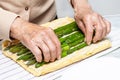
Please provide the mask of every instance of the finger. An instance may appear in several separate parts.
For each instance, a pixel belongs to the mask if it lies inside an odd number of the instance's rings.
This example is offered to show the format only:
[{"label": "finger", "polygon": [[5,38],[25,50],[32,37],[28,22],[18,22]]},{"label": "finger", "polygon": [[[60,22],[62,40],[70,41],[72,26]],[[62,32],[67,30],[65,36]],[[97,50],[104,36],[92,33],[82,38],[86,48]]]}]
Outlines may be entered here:
[{"label": "finger", "polygon": [[111,30],[111,23],[105,19],[102,19],[105,21],[107,28],[107,34],[109,34]]},{"label": "finger", "polygon": [[84,33],[85,37],[84,41],[86,42],[86,40],[87,34],[86,36],[87,33],[86,32],[84,23],[81,21],[79,21],[77,22],[78,26],[83,33]]},{"label": "finger", "polygon": [[93,42],[96,42],[102,38],[103,31],[102,27],[101,23],[102,24],[98,18],[96,21],[96,25],[94,25],[95,29],[95,35],[93,39]]},{"label": "finger", "polygon": [[[30,50],[33,54],[35,57],[37,61],[37,62],[41,62],[42,60],[42,52],[41,51],[35,44],[31,39],[31,41],[27,40],[25,43],[27,43],[26,47],[29,49],[30,49]],[[28,42],[29,42],[29,43],[28,44]],[[24,44],[24,43],[23,42],[23,44]]]},{"label": "finger", "polygon": [[38,39],[35,41],[37,46],[41,49],[42,53],[43,53],[44,59],[45,62],[49,62],[50,60],[50,51],[46,44],[44,43],[45,42],[40,39]]},{"label": "finger", "polygon": [[94,29],[91,22],[89,21],[85,21],[87,22],[83,21],[85,22],[86,30],[86,41],[89,46],[92,40],[93,34],[93,29]]},{"label": "finger", "polygon": [[53,43],[55,44],[56,48],[57,59],[60,59],[61,57],[61,50],[62,52],[61,48],[61,44],[58,38],[55,34],[51,28],[48,30],[49,34],[49,35]]},{"label": "finger", "polygon": [[45,43],[48,47],[50,51],[50,61],[54,61],[57,57],[57,48],[55,44],[53,42],[49,37],[50,36],[45,35],[47,36],[43,38],[45,39],[43,39]]},{"label": "finger", "polygon": [[105,37],[107,33],[107,26],[105,22],[102,17],[99,17],[102,27],[103,32],[102,35],[101,39]]},{"label": "finger", "polygon": [[85,35],[86,34],[85,27],[84,23],[80,20],[76,18],[75,17],[76,23],[77,21],[78,26],[82,31]]}]

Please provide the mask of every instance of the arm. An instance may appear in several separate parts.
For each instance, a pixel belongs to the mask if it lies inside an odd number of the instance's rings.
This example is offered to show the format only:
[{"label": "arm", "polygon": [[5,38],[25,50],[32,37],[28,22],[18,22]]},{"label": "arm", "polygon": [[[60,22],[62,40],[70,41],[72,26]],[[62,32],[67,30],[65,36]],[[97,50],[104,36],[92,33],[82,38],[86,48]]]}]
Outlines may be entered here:
[{"label": "arm", "polygon": [[36,60],[39,62],[41,62],[43,57],[42,58],[42,54],[44,57],[44,61],[49,62],[49,61],[53,61],[57,58],[58,59],[60,58],[61,52],[60,43],[57,37],[54,33],[52,29],[38,26],[39,25],[34,24],[24,20],[19,17],[18,16],[18,15],[8,11],[4,10],[1,7],[0,10],[0,35],[2,35],[2,38],[7,39],[9,39],[9,37],[13,37],[12,38],[20,40],[27,48],[31,50],[31,51],[35,56]]},{"label": "arm", "polygon": [[[37,61],[40,62],[44,59],[45,62],[53,61],[57,59],[55,58],[59,59],[61,56],[61,52],[60,43],[57,37],[54,32],[51,28],[39,26],[37,25],[24,20],[22,18],[18,17],[14,20],[14,21],[11,26],[11,37],[12,37],[21,41],[27,48],[31,50],[31,51],[34,55]],[[42,57],[43,56],[45,57]]]},{"label": "arm", "polygon": [[[102,39],[109,33],[111,28],[110,26],[110,22],[109,22],[106,20],[100,15],[92,10],[91,6],[88,4],[88,0],[71,0],[71,2],[75,12],[75,19],[79,27],[83,32],[84,33],[86,38],[85,37],[85,41],[89,44],[92,42],[96,42]],[[95,29],[95,33],[94,35],[94,31]]]}]

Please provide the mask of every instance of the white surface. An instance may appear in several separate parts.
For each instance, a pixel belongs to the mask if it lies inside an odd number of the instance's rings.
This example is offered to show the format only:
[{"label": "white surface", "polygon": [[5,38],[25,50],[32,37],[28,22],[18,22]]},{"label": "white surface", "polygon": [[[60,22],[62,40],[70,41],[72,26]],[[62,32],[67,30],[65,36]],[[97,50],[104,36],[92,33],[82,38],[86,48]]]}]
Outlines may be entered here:
[{"label": "white surface", "polygon": [[[62,78],[61,74],[64,74],[66,71],[66,69],[71,69],[75,66],[78,66],[75,68],[79,68],[81,66],[80,63],[84,63],[84,62],[89,61],[96,58],[100,56],[102,56],[109,53],[109,55],[110,53],[113,58],[114,56],[113,57],[113,52],[110,52],[116,49],[117,52],[114,53],[117,54],[118,57],[115,56],[115,58],[116,58],[120,59],[120,53],[119,53],[118,49],[119,51],[120,49],[119,50],[120,42],[120,35],[119,37],[120,29],[120,16],[118,15],[116,16],[109,16],[105,17],[112,23],[112,30],[110,34],[108,36],[108,40],[109,38],[112,42],[112,48],[109,49],[102,52],[97,55],[94,56],[82,61],[82,62],[79,62],[64,68],[54,72],[48,74],[40,77],[35,77],[31,74],[26,71],[21,67],[13,61],[6,57],[0,52],[0,80],[62,80],[59,78]],[[112,71],[117,75],[119,74],[117,73],[116,72],[115,66],[113,69],[110,70]],[[88,76],[90,75],[86,73],[86,76]],[[101,79],[104,80],[110,80],[108,79]],[[97,75],[98,74],[94,75],[97,76]],[[71,79],[66,79],[69,80]],[[76,79],[79,80],[81,79]],[[88,79],[91,80],[93,79]],[[114,70],[115,68],[115,72]],[[103,76],[102,78],[104,78]],[[97,78],[96,80],[98,80]],[[116,80],[115,78],[114,80]]]},{"label": "white surface", "polygon": [[[120,0],[88,0],[90,4],[92,7],[92,9],[102,15],[113,15],[120,14]],[[74,17],[74,13],[73,9],[70,4],[69,1],[70,0],[55,0],[56,2],[57,9],[57,13],[58,17],[66,17],[67,16]]]},{"label": "white surface", "polygon": [[57,16],[59,18],[69,16],[70,17],[74,17],[74,12],[72,7],[70,3],[69,4],[69,0],[55,0],[56,4]]},{"label": "white surface", "polygon": [[103,15],[111,15],[120,14],[120,0],[88,0],[94,10]]},{"label": "white surface", "polygon": [[94,59],[92,60],[86,61],[79,63],[71,68],[66,70],[67,71],[63,73],[61,79],[62,80],[120,80],[120,59],[107,57],[102,58]]}]

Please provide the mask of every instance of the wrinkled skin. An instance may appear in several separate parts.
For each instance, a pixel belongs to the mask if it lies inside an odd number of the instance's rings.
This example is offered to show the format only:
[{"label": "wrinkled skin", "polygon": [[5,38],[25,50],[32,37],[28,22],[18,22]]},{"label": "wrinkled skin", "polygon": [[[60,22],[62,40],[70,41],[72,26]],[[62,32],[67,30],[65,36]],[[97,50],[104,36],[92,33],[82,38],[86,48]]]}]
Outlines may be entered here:
[{"label": "wrinkled skin", "polygon": [[20,40],[27,48],[31,50],[35,57],[38,62],[41,62],[43,57],[42,58],[42,54],[44,56],[44,60],[45,62],[54,61],[55,59],[59,59],[61,56],[60,57],[61,51],[61,47],[60,47],[61,45],[57,37],[54,32],[51,28],[39,26],[35,24],[31,23],[30,23],[19,18],[17,18],[12,25],[11,30],[11,36],[16,39]]},{"label": "wrinkled skin", "polygon": [[90,44],[91,42],[95,42],[94,43],[98,41],[103,39],[110,31],[111,30],[111,26],[110,22],[105,19],[100,15],[92,10],[90,6],[87,1],[88,0],[72,0],[73,8],[74,6],[75,15],[75,19],[79,27],[83,32],[84,33],[86,38],[85,37],[85,42],[86,40],[87,44]]}]

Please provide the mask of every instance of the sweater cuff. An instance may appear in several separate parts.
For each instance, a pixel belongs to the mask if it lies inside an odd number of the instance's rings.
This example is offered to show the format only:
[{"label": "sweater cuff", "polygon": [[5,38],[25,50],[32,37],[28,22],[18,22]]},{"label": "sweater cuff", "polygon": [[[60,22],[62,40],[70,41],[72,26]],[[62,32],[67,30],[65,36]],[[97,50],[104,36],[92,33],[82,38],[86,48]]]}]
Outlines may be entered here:
[{"label": "sweater cuff", "polygon": [[9,33],[10,35],[10,28],[12,24],[16,17],[18,17],[18,15],[11,12],[5,10],[1,8],[0,9],[0,37],[1,35],[0,40],[1,38],[4,39],[9,39],[10,38]]}]

